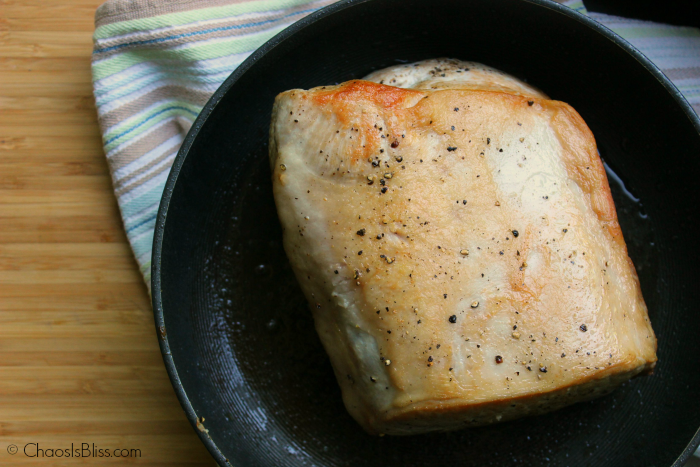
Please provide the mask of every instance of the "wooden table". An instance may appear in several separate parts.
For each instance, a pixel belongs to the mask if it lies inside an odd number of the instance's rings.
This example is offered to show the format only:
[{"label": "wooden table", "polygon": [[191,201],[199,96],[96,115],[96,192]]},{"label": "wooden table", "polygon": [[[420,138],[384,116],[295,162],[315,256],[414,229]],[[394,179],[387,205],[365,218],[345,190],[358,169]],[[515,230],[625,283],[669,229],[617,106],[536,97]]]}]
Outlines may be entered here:
[{"label": "wooden table", "polygon": [[[188,423],[168,379],[158,347],[149,296],[127,242],[114,196],[98,129],[91,86],[90,62],[94,10],[104,0],[0,0],[0,465],[76,465],[211,466],[215,464]],[[140,449],[141,457],[118,459],[83,458],[55,459],[25,457],[22,451],[26,443],[39,443],[40,449],[63,449],[86,442],[100,448]],[[7,450],[12,443],[20,448],[13,456]]]}]

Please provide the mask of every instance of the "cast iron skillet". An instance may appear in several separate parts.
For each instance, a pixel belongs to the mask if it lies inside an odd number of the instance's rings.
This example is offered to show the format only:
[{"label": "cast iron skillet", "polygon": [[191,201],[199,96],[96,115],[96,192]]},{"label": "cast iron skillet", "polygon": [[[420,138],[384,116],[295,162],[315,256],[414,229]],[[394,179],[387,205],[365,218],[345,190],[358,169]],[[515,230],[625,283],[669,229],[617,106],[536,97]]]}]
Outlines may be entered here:
[{"label": "cast iron skillet", "polygon": [[[232,74],[210,100],[192,128],[171,170],[158,216],[153,254],[153,305],[166,367],[185,411],[213,456],[221,466],[379,466],[384,467],[483,466],[681,466],[699,443],[700,409],[700,231],[698,223],[700,192],[700,120],[670,82],[648,60],[609,30],[566,8],[547,0],[344,0],[300,21],[267,43]],[[591,127],[610,172],[611,184],[630,253],[637,266],[659,344],[659,363],[653,376],[635,379],[609,396],[534,418],[445,434],[377,438],[366,435],[345,411],[331,367],[316,335],[311,318],[281,246],[281,233],[273,202],[267,156],[268,125],[274,96],[281,91],[342,82],[392,64],[446,56],[482,62],[528,80],[556,99],[573,104]]]}]

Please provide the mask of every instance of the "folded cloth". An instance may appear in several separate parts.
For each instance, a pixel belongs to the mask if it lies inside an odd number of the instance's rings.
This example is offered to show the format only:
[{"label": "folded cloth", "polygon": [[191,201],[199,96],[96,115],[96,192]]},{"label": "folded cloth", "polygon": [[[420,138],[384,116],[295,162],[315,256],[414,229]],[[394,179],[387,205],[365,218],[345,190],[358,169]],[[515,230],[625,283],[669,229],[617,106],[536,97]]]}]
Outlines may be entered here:
[{"label": "folded cloth", "polygon": [[150,290],[151,253],[156,215],[170,167],[187,132],[209,97],[239,64],[254,50],[295,21],[335,0],[266,0],[258,1],[222,0],[109,0],[97,9],[92,66],[94,92],[104,147],[127,236],[147,285]]},{"label": "folded cloth", "polygon": [[[96,11],[92,67],[94,92],[103,142],[127,236],[147,285],[150,289],[151,252],[156,214],[170,167],[187,132],[209,97],[238,65],[254,50],[290,24],[335,0],[109,0]],[[562,3],[600,22],[629,41],[663,70],[700,114],[700,29],[672,26],[587,12],[581,0],[569,0]]]}]

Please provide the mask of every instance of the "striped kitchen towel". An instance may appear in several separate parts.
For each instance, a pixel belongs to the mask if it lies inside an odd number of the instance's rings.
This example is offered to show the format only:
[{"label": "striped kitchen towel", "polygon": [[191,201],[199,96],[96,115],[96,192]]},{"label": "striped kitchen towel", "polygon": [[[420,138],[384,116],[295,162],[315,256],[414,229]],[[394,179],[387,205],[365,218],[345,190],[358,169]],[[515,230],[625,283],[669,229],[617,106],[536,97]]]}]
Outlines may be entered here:
[{"label": "striped kitchen towel", "polygon": [[[169,169],[187,132],[208,98],[237,66],[254,50],[291,23],[335,1],[328,0],[109,0],[97,10],[92,65],[94,92],[105,152],[113,180],[113,185],[129,240],[146,283],[150,287],[151,252],[156,215]],[[671,26],[587,12],[581,0],[570,0],[562,3],[599,21],[628,40],[661,68],[683,93],[700,114],[700,31],[693,28]]]}]

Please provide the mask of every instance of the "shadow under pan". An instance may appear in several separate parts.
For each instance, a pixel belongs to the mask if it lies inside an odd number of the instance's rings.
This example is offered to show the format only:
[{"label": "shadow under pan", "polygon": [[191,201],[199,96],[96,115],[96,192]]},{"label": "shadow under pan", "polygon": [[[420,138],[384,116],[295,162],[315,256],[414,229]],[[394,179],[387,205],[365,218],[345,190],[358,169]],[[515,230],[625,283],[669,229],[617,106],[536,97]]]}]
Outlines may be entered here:
[{"label": "shadow under pan", "polygon": [[[258,51],[225,82],[196,121],[176,160],[161,205],[154,244],[153,298],[161,345],[170,376],[190,421],[205,417],[200,435],[220,465],[247,466],[480,466],[681,466],[696,445],[700,418],[700,285],[700,222],[700,121],[665,78],[619,39],[579,15],[545,0],[357,0],[341,2],[296,24]],[[606,165],[620,220],[659,341],[659,363],[653,376],[635,379],[605,398],[575,405],[550,414],[492,426],[443,434],[377,438],[366,435],[347,413],[327,357],[316,334],[311,315],[286,258],[272,195],[267,153],[268,127],[274,96],[283,90],[338,83],[389,65],[443,56],[482,62],[524,79],[577,109],[593,131]]]}]

